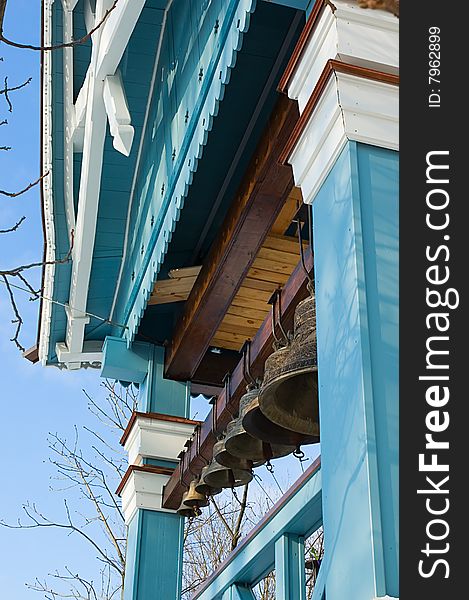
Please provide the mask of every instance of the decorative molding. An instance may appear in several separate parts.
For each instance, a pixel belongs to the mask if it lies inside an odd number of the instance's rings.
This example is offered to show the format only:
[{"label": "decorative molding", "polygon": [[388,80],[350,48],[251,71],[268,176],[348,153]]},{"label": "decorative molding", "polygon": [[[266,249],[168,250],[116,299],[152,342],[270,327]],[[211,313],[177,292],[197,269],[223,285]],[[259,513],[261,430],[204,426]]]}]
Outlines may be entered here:
[{"label": "decorative molding", "polygon": [[101,366],[103,358],[102,347],[102,341],[84,341],[81,351],[74,353],[69,351],[67,345],[64,343],[60,343],[56,344],[56,351],[59,364],[60,363],[67,363],[67,368],[71,370],[75,370],[86,366],[90,366],[94,368],[98,368]]},{"label": "decorative molding", "polygon": [[[218,48],[211,58],[211,62],[205,76],[211,82],[200,95],[189,125],[192,130],[191,136],[186,139],[185,147],[175,171],[175,176],[167,187],[163,207],[165,215],[160,227],[154,230],[143,264],[135,278],[133,289],[123,311],[123,321],[127,327],[123,333],[129,345],[133,341],[144,313],[158,273],[165,256],[191,184],[194,174],[197,170],[199,161],[202,157],[214,119],[218,112],[219,104],[223,99],[225,87],[229,82],[231,71],[236,63],[237,54],[241,50],[243,35],[248,31],[251,13],[255,10],[256,0],[232,0],[226,23],[225,43]],[[220,38],[225,25],[222,24],[219,34]]]},{"label": "decorative molding", "polygon": [[120,441],[129,455],[129,464],[141,464],[144,458],[171,460],[177,460],[178,456],[183,449],[186,441],[193,433],[195,428],[201,422],[157,413],[150,413],[134,412]]},{"label": "decorative molding", "polygon": [[163,490],[173,471],[172,469],[152,466],[142,466],[130,465],[115,493],[121,497],[125,523],[129,524],[138,509],[142,509],[174,513],[175,511],[162,508]]},{"label": "decorative molding", "polygon": [[301,113],[304,108],[321,75],[322,70],[329,59],[339,59],[347,63],[360,66],[369,66],[378,71],[397,73],[399,63],[399,19],[384,11],[365,11],[355,3],[336,0],[332,3],[320,0],[315,6],[312,12],[279,85],[280,90],[288,93],[289,97],[298,100]]},{"label": "decorative molding", "polygon": [[[53,179],[52,156],[52,53],[43,51],[41,55],[42,63],[42,121],[41,136],[42,140],[41,172],[50,174],[41,181],[43,222],[45,241],[44,265],[43,270],[42,294],[40,314],[40,324],[38,340],[38,347],[39,359],[42,364],[46,365],[49,349],[50,332],[52,313],[52,302],[55,273],[55,252],[56,248],[55,237],[54,212],[52,183]],[[43,0],[43,21],[42,44],[49,47],[52,43],[52,8],[53,0]]]},{"label": "decorative molding", "polygon": [[399,148],[398,108],[398,78],[392,75],[334,61],[328,61],[321,77],[303,112],[282,155],[281,160],[292,164],[296,186],[301,186],[304,202],[310,205],[346,142],[352,140],[396,150]]},{"label": "decorative molding", "polygon": [[[96,229],[107,118],[105,102],[105,81],[108,75],[114,76],[131,35],[145,3],[145,0],[121,0],[110,14],[103,26],[93,35],[91,60],[85,82],[86,87],[80,100],[81,113],[85,99],[83,154],[76,221],[75,240],[72,256],[72,269],[67,317],[66,341],[56,345],[57,353],[67,368],[74,369],[80,368],[82,362],[89,363],[88,358],[83,351],[84,333],[87,322],[86,311]],[[131,143],[129,125],[130,116],[123,109],[121,101],[117,117],[113,120],[112,94],[108,92],[107,96],[111,125],[117,138],[117,146],[126,153]],[[71,142],[76,123],[77,111],[67,109],[65,127],[68,134],[67,138]],[[105,7],[103,3],[97,3],[94,22],[99,22],[104,13]],[[110,85],[115,93],[119,94],[113,80]],[[69,177],[68,186],[73,186]],[[74,192],[69,189],[65,194]]]}]

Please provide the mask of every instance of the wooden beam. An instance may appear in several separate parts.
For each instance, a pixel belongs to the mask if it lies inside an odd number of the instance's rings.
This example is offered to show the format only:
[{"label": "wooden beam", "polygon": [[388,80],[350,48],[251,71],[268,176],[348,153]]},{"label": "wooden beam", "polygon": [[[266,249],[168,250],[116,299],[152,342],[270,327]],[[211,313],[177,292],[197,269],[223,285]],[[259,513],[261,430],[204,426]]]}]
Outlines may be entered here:
[{"label": "wooden beam", "polygon": [[[224,389],[217,398],[215,407],[217,418],[217,432],[212,431],[213,418],[211,412],[201,426],[199,432],[199,443],[192,444],[188,451],[189,455],[185,461],[185,468],[182,476],[184,481],[188,484],[192,474],[199,474],[202,468],[212,456],[213,446],[216,440],[216,433],[224,430],[239,406],[239,401],[246,388],[243,372],[243,362],[242,357],[230,375],[230,394],[228,398]],[[306,284],[307,280],[303,267],[299,262],[282,291],[281,303],[282,313],[282,322],[287,329],[292,327],[294,311],[297,304],[307,296]],[[251,343],[251,360],[250,371],[254,377],[262,377],[264,368],[265,359],[271,354],[273,341],[271,315],[269,315],[258,330]],[[163,508],[177,509],[185,488],[180,481],[180,472],[178,467],[165,487],[163,502]],[[308,247],[305,256],[305,265],[310,273],[313,267],[312,253]]]},{"label": "wooden beam", "polygon": [[[166,353],[165,377],[177,380],[190,380],[201,361],[211,341],[258,252],[282,208],[293,186],[292,168],[278,164],[278,159],[298,119],[297,103],[280,96],[224,222],[219,235],[216,239],[187,301],[182,315]],[[284,282],[283,275],[278,274],[279,283]]]}]

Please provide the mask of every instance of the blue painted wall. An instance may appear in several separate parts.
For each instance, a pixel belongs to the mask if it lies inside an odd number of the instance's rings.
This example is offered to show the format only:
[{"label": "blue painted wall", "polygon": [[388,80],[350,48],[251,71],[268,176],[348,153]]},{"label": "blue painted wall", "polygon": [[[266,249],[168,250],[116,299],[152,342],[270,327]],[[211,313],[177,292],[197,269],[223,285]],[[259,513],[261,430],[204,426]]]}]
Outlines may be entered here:
[{"label": "blue painted wall", "polygon": [[313,203],[318,342],[325,548],[329,557],[326,590],[328,600],[361,600],[387,594],[398,597],[398,396],[397,391],[398,375],[398,156],[395,152],[348,142]]},{"label": "blue painted wall", "polygon": [[179,600],[182,582],[182,547],[184,520],[176,514],[146,510],[138,510],[128,527],[126,576],[124,588],[124,600],[147,600],[160,598],[166,600]]}]

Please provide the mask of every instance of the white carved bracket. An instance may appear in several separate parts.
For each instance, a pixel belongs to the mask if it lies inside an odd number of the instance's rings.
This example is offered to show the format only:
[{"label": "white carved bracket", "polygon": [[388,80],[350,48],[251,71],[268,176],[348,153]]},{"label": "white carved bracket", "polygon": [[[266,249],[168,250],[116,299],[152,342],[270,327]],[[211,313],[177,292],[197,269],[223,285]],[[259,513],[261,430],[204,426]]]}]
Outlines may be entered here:
[{"label": "white carved bracket", "polygon": [[104,84],[103,96],[111,134],[113,137],[113,145],[116,150],[126,156],[129,156],[131,149],[134,136],[134,129],[131,124],[131,120],[122,80],[119,71],[115,75],[105,77]]}]

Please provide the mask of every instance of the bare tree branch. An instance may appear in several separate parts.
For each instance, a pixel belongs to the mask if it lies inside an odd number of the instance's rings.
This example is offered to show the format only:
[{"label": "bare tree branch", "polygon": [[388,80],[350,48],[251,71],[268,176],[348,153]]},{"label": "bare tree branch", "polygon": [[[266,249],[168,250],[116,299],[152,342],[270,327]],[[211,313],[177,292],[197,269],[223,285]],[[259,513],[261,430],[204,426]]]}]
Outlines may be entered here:
[{"label": "bare tree branch", "polygon": [[15,198],[25,193],[40,183],[43,179],[49,175],[49,172],[45,172],[47,173],[42,174],[38,179],[33,182],[31,182],[23,189],[17,192],[10,192],[0,189],[0,195],[3,195],[10,198]]},{"label": "bare tree branch", "polygon": [[23,324],[23,320],[19,312],[18,307],[16,303],[14,295],[9,282],[5,275],[1,274],[1,277],[6,287],[10,301],[11,306],[15,316],[15,319],[11,321],[14,325],[16,322],[16,328],[14,336],[10,339],[22,353],[26,350],[19,341],[19,335]]},{"label": "bare tree branch", "polygon": [[7,0],[0,0],[0,41],[1,41],[10,46],[21,49],[26,49],[36,51],[51,51],[76,46],[84,43],[89,40],[94,33],[104,24],[110,14],[115,8],[119,0],[115,0],[112,6],[108,9],[107,9],[99,23],[92,28],[86,35],[76,40],[72,40],[69,42],[48,46],[38,46],[16,42],[7,38],[3,33],[3,26],[4,14]]},{"label": "bare tree branch", "polygon": [[15,231],[19,228],[26,218],[25,216],[24,216],[20,218],[15,225],[7,229],[1,230],[0,229],[0,234],[10,233]]},{"label": "bare tree branch", "polygon": [[13,87],[8,87],[8,77],[6,76],[4,80],[4,88],[0,90],[0,95],[4,95],[8,106],[8,111],[11,113],[13,109],[12,103],[9,97],[9,93],[15,91],[22,89],[32,81],[32,78],[30,77],[25,81],[23,83]]}]

